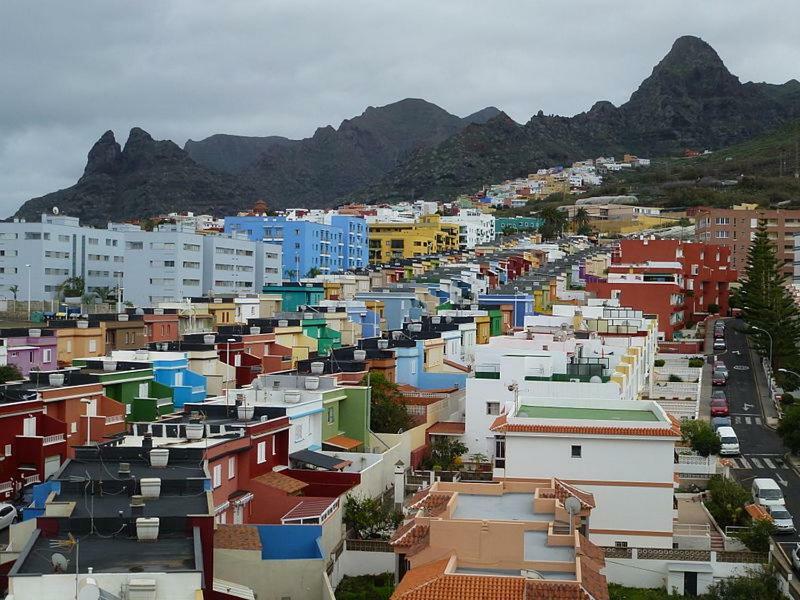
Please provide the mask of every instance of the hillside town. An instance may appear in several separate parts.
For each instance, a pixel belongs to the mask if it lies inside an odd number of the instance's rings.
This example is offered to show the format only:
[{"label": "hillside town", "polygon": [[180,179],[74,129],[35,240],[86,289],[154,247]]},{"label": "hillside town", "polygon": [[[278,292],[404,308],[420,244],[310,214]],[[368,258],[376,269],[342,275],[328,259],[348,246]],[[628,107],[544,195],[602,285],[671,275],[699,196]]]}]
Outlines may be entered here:
[{"label": "hillside town", "polygon": [[[105,593],[145,598],[326,598],[362,577],[384,578],[394,600],[446,597],[445,589],[465,589],[463,598],[609,598],[609,587],[664,588],[689,597],[769,562],[791,581],[792,543],[764,543],[775,531],[796,536],[791,514],[800,510],[800,479],[776,432],[783,406],[773,355],[759,357],[731,300],[745,262],[734,240],[759,235],[778,237],[777,248],[795,249],[791,210],[772,214],[749,206],[686,213],[697,225],[651,226],[659,213],[630,197],[567,205],[558,237],[547,241],[540,232],[548,215],[496,218],[483,197],[467,201],[271,211],[264,202],[229,218],[173,213],[142,223],[111,223],[101,230],[54,211],[37,221],[0,223],[3,325],[0,329],[4,460],[0,464],[8,598],[69,597],[77,579]],[[621,237],[602,227],[615,221],[636,231]],[[581,210],[593,235],[574,234]],[[739,493],[738,507],[721,506],[722,498]]]}]

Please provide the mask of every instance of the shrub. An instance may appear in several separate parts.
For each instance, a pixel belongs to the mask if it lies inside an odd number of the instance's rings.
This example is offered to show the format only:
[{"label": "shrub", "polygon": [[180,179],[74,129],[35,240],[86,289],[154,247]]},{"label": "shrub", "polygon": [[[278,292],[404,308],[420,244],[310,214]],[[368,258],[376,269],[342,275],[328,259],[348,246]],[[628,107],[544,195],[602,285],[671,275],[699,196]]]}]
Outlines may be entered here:
[{"label": "shrub", "polygon": [[756,519],[751,521],[750,526],[745,530],[736,535],[752,552],[769,552],[770,540],[775,531],[774,523],[767,519]]},{"label": "shrub", "polygon": [[788,392],[784,392],[781,396],[781,402],[784,406],[793,404],[795,399],[793,395],[794,394],[792,394]]},{"label": "shrub", "polygon": [[777,432],[782,438],[785,446],[794,453],[800,452],[800,405],[792,403],[785,410],[777,428]]},{"label": "shrub", "polygon": [[716,314],[720,311],[720,307],[718,304],[714,303],[710,303],[708,306],[708,312],[711,314]]},{"label": "shrub", "polygon": [[23,376],[17,367],[13,365],[4,365],[0,367],[0,383],[5,383],[9,381],[13,381],[22,380]]},{"label": "shrub", "polygon": [[378,575],[368,575],[353,577],[345,576],[337,587],[335,593],[337,600],[388,600],[390,597],[394,588],[394,576],[391,572]]},{"label": "shrub", "polygon": [[692,449],[702,456],[708,456],[719,452],[721,445],[719,438],[708,422],[697,419],[695,420],[686,420],[681,423],[681,433],[684,440],[689,443]]},{"label": "shrub", "polygon": [[715,583],[709,588],[707,596],[708,600],[752,599],[765,600],[779,600],[786,598],[781,591],[773,566],[767,566],[762,568],[754,569],[745,575],[731,578],[722,579]]},{"label": "shrub", "polygon": [[688,366],[691,368],[701,368],[704,366],[705,362],[702,358],[690,358],[689,361]]},{"label": "shrub", "polygon": [[675,374],[670,374],[668,378],[669,383],[670,382],[682,382],[683,380],[681,377]]},{"label": "shrub", "polygon": [[709,479],[708,486],[709,498],[705,501],[706,506],[720,527],[724,528],[728,526],[742,525],[745,521],[747,514],[744,509],[744,505],[750,501],[750,494],[742,485],[735,481],[719,475],[714,475]]},{"label": "shrub", "polygon": [[654,360],[654,366],[657,367],[663,367],[665,364],[665,360],[663,359],[658,359]]},{"label": "shrub", "polygon": [[403,519],[402,514],[390,508],[378,498],[361,498],[348,494],[344,506],[344,523],[353,529],[361,539],[388,539]]}]

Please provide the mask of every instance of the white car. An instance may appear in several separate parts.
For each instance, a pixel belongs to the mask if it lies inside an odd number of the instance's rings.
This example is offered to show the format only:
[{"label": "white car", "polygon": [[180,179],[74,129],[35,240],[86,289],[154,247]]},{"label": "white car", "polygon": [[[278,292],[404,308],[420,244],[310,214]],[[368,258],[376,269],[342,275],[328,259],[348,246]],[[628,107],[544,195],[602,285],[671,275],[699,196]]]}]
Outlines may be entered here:
[{"label": "white car", "polygon": [[796,571],[800,572],[800,543],[796,543],[795,547],[791,551],[790,555],[793,566]]},{"label": "white car", "polygon": [[777,533],[794,533],[796,530],[794,525],[792,516],[784,506],[767,506],[767,510],[771,517]]},{"label": "white car", "polygon": [[4,529],[8,527],[17,520],[17,513],[16,509],[13,505],[6,503],[0,503],[0,529]]}]

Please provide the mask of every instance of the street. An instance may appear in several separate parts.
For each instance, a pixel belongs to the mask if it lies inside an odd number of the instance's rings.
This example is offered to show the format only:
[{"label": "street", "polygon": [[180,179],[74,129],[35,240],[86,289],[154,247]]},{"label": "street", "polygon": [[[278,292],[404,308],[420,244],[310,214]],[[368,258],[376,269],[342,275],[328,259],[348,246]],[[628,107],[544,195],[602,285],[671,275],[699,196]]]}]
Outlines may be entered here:
[{"label": "street", "polygon": [[[762,411],[754,369],[760,367],[751,363],[745,334],[740,329],[744,327],[744,322],[737,319],[730,319],[726,321],[725,335],[727,350],[717,358],[723,360],[729,371],[729,378],[724,388],[729,402],[732,425],[739,439],[741,456],[728,458],[732,462],[731,473],[749,492],[753,478],[766,477],[774,479],[782,488],[788,510],[793,515],[796,527],[800,527],[800,476],[783,460],[786,452],[781,439],[775,431],[765,425],[765,417]],[[797,534],[775,536],[776,540],[783,544],[800,540]]]}]

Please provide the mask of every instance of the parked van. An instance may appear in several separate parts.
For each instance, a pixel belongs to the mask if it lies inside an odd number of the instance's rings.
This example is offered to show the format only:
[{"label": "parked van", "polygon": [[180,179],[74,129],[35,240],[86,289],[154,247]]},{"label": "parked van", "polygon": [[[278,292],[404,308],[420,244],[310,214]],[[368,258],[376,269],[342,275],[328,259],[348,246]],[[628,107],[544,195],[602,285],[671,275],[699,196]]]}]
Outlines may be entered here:
[{"label": "parked van", "polygon": [[717,435],[719,436],[721,443],[721,447],[719,453],[721,455],[738,455],[740,452],[739,441],[733,428],[729,426],[721,426],[717,428]]},{"label": "parked van", "polygon": [[755,478],[752,484],[752,493],[755,503],[764,506],[782,506],[786,504],[781,490],[777,483],[772,478]]}]

